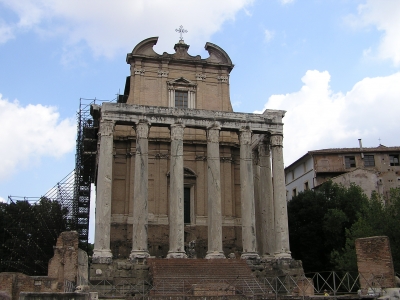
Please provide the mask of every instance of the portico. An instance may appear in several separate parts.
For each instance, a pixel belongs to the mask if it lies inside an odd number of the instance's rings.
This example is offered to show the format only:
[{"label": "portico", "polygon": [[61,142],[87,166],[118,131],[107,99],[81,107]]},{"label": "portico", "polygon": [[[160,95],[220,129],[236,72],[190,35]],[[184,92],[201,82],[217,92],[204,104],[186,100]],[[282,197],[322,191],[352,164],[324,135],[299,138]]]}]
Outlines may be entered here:
[{"label": "portico", "polygon": [[[119,103],[103,103],[102,107],[93,104],[92,111],[100,116],[99,149],[97,188],[96,230],[93,261],[97,263],[110,262],[112,257],[110,243],[112,188],[113,133],[116,125],[132,126],[136,134],[136,149],[134,153],[134,171],[133,198],[128,201],[133,205],[132,232],[132,247],[129,259],[145,258],[150,255],[148,247],[149,168],[148,157],[149,133],[153,127],[169,128],[170,136],[169,204],[168,202],[169,248],[167,258],[185,258],[183,205],[184,171],[184,131],[192,129],[205,131],[207,152],[206,158],[207,172],[207,208],[208,245],[206,259],[224,258],[222,230],[223,224],[223,209],[221,203],[221,178],[220,135],[224,132],[237,132],[240,152],[240,204],[241,216],[240,220],[242,243],[241,258],[247,259],[262,257],[290,257],[287,220],[282,147],[283,126],[282,119],[286,112],[278,110],[268,110],[263,114],[252,114],[194,109],[183,109],[171,107],[147,106]],[[257,145],[260,159],[256,168],[260,168],[260,187],[258,195],[259,199],[255,199],[253,175],[253,145]],[[262,213],[255,212],[255,200],[260,202]],[[262,230],[261,241],[257,241],[256,230]],[[261,228],[256,228],[256,218],[261,218]],[[257,249],[257,244],[262,245],[261,249]]]}]

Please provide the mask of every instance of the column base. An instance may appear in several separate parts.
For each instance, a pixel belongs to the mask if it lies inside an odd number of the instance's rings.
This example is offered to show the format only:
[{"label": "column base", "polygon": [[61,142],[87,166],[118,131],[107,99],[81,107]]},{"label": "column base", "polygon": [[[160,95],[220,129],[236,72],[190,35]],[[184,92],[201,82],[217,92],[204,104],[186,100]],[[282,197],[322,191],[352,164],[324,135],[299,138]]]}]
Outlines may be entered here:
[{"label": "column base", "polygon": [[206,256],[205,259],[224,259],[226,258],[224,254],[222,253],[224,252],[214,251],[209,251]]},{"label": "column base", "polygon": [[104,264],[108,264],[112,263],[112,253],[110,249],[94,249],[92,259],[92,263]]},{"label": "column base", "polygon": [[259,257],[258,253],[254,252],[244,252],[246,253],[242,253],[241,258],[241,259],[245,259],[247,260],[247,259],[251,260],[260,259],[260,255]]},{"label": "column base", "polygon": [[149,257],[150,255],[148,251],[140,250],[132,250],[130,254],[129,259],[132,261],[134,261],[138,259],[145,259]]},{"label": "column base", "polygon": [[166,258],[169,259],[183,259],[187,258],[187,256],[185,252],[175,252],[169,251],[169,253],[168,253]]},{"label": "column base", "polygon": [[266,254],[262,255],[261,259],[264,261],[270,261],[276,259],[275,255],[271,254]]},{"label": "column base", "polygon": [[290,250],[289,252],[275,252],[275,258],[278,259],[292,259]]}]

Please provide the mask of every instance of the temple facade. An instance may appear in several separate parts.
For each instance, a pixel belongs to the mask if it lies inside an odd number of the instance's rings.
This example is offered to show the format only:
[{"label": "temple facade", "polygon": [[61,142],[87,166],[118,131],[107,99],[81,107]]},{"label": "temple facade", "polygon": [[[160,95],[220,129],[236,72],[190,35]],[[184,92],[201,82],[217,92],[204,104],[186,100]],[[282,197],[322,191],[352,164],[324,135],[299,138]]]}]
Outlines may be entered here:
[{"label": "temple facade", "polygon": [[233,112],[229,94],[229,76],[234,66],[228,54],[215,44],[206,43],[205,48],[210,56],[205,59],[187,54],[189,47],[182,39],[174,46],[175,54],[158,54],[152,49],[158,38],[153,37],[140,42],[127,57],[126,61],[130,66],[130,75],[127,79],[124,94],[120,96],[117,103],[105,103],[91,106],[91,114],[99,126],[97,160],[95,239],[93,263],[110,263],[115,259],[135,260],[149,257],[184,258],[188,256],[187,246],[191,243],[193,255],[198,258],[217,259],[232,257],[247,259],[265,259],[290,258],[283,156],[283,118],[286,111],[276,110],[267,110],[262,114],[254,114]]}]

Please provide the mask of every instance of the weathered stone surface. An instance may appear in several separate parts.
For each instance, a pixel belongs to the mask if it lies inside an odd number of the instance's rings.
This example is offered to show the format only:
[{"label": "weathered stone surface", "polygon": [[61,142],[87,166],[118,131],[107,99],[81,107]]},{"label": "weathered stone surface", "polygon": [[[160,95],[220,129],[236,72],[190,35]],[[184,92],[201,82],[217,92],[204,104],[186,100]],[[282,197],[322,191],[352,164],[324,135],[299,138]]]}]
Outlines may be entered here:
[{"label": "weathered stone surface", "polygon": [[134,208],[133,213],[133,226],[132,249],[130,256],[130,260],[145,258],[149,256],[147,241],[148,235],[147,231],[148,225],[148,146],[149,124],[147,121],[140,120],[136,126],[136,144],[135,167],[134,191],[133,204]]},{"label": "weathered stone surface", "polygon": [[169,213],[170,235],[170,243],[167,258],[187,258],[184,247],[184,178],[183,169],[183,141],[184,127],[180,124],[175,124],[171,126],[171,141],[170,184],[170,206]]},{"label": "weathered stone surface", "polygon": [[251,130],[244,128],[239,132],[240,150],[240,178],[241,190],[242,236],[243,252],[240,258],[247,259],[258,259],[259,257],[257,252],[255,220],[254,188],[252,162],[252,154],[250,145],[251,141]]},{"label": "weathered stone surface", "polygon": [[271,136],[272,156],[272,165],[274,194],[275,226],[274,228],[276,236],[275,245],[275,256],[279,258],[291,258],[291,254],[289,248],[289,233],[288,229],[287,206],[285,191],[285,181],[283,157],[283,138],[280,134]]},{"label": "weathered stone surface", "polygon": [[205,258],[210,259],[221,258],[225,258],[222,248],[222,225],[221,202],[220,161],[219,138],[220,129],[219,124],[214,124],[214,126],[208,129],[207,134],[207,185],[208,189],[207,193],[208,205],[208,250]]},{"label": "weathered stone surface", "polygon": [[385,236],[376,236],[374,237],[360,238],[355,240],[355,245],[357,257],[358,272],[360,273],[360,284],[362,289],[375,288],[389,288],[396,287],[395,280],[395,276],[391,251],[389,239]]},{"label": "weathered stone surface", "polygon": [[112,175],[113,159],[112,155],[113,151],[113,138],[114,122],[103,120],[100,125],[100,136],[99,159],[96,194],[96,206],[95,227],[96,225],[94,247],[92,260],[95,262],[104,263],[110,263],[112,259],[112,254],[110,248],[110,234],[111,212],[111,201],[112,193],[111,189],[113,176]]}]

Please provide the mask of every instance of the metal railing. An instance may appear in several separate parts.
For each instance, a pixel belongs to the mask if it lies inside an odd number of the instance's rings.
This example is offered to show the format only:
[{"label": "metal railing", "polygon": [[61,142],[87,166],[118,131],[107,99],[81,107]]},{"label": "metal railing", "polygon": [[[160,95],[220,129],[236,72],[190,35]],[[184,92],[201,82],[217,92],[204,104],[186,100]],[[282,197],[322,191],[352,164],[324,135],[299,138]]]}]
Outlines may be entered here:
[{"label": "metal railing", "polygon": [[[357,273],[340,273],[334,272],[325,272],[304,274],[300,276],[288,276],[267,277],[256,280],[237,279],[232,281],[226,280],[218,280],[204,279],[194,284],[191,280],[168,278],[152,283],[148,281],[138,281],[134,284],[128,280],[121,280],[116,283],[105,280],[99,281],[95,284],[90,283],[90,287],[91,291],[96,291],[100,297],[120,297],[133,296],[142,298],[147,297],[155,297],[172,296],[177,297],[200,296],[233,296],[247,298],[251,297],[256,298],[275,298],[287,295],[303,297],[310,296],[308,297],[319,296],[328,294],[333,298],[340,297],[345,295],[356,298],[362,292],[366,295],[373,296],[377,296],[381,295],[385,288],[380,285],[385,282],[385,277],[381,274],[370,274],[367,276]],[[362,291],[360,281],[364,282]]]}]

